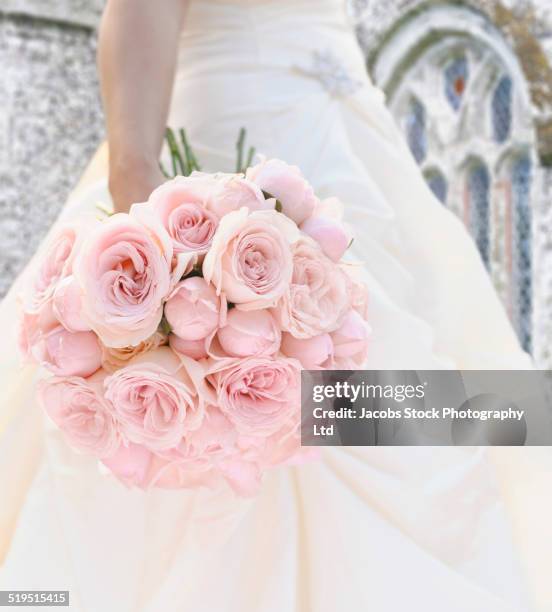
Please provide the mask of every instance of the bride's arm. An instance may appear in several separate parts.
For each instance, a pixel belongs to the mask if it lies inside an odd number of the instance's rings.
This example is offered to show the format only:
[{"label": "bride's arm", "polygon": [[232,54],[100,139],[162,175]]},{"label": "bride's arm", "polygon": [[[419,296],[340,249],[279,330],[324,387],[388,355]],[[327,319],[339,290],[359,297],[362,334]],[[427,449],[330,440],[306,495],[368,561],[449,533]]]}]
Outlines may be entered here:
[{"label": "bride's arm", "polygon": [[145,200],[149,194],[163,179],[158,163],[168,113],[176,63],[179,36],[188,0],[108,0],[100,28],[98,61],[109,145],[109,187],[117,211],[127,211],[133,202]]}]

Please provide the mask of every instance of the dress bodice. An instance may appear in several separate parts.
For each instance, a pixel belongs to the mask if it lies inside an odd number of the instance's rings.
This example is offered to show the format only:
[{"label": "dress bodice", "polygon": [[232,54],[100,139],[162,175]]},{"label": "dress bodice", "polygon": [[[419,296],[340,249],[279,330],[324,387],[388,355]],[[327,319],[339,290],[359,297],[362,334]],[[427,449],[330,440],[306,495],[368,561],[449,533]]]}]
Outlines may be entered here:
[{"label": "dress bodice", "polygon": [[[240,127],[247,127],[253,144],[263,153],[280,156],[289,155],[294,162],[292,141],[305,129],[312,130],[317,109],[321,110],[334,100],[348,98],[360,90],[380,94],[370,84],[364,57],[356,38],[353,24],[348,15],[345,0],[191,0],[182,30],[170,123],[176,127],[185,126],[199,149],[208,154],[219,169],[227,167],[222,151],[232,154],[235,138]],[[302,130],[286,129],[287,146],[283,146],[281,133],[276,133],[274,117],[289,116],[289,129],[295,120],[300,121]]]},{"label": "dress bodice", "polygon": [[214,70],[232,70],[238,73],[249,70],[264,71],[274,68],[294,68],[301,67],[306,70],[316,65],[316,55],[334,56],[335,62],[347,67],[347,71],[358,78],[365,76],[364,61],[356,40],[351,22],[348,18],[345,3],[341,0],[192,0],[182,32],[179,71],[185,73],[188,69],[196,72],[204,67]]}]

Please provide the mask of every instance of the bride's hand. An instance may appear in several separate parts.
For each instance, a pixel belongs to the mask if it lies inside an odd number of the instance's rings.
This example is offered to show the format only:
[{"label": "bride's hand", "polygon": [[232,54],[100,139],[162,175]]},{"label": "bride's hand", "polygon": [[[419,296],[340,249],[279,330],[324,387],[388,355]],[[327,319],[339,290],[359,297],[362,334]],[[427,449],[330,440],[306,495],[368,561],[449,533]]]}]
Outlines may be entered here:
[{"label": "bride's hand", "polygon": [[152,163],[145,166],[138,167],[138,165],[124,168],[111,169],[109,179],[109,190],[112,197],[114,208],[114,212],[128,212],[133,203],[146,201],[153,190],[165,181],[165,179],[157,164]]}]

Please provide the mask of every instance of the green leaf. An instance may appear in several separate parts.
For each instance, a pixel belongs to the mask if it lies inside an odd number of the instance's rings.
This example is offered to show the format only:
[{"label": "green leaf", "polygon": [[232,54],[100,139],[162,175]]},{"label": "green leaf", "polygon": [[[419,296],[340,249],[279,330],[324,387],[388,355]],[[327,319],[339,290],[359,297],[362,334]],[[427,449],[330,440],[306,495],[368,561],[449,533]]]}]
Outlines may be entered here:
[{"label": "green leaf", "polygon": [[262,190],[263,195],[265,198],[265,200],[274,199],[275,201],[275,209],[276,211],[281,213],[283,211],[283,207],[282,204],[275,196],[268,192],[264,190]]},{"label": "green leaf", "polygon": [[159,325],[159,329],[163,334],[168,335],[172,332],[172,328],[167,319],[163,316]]},{"label": "green leaf", "polygon": [[193,267],[193,269],[183,278],[198,277],[203,277],[203,273],[202,266],[199,264]]}]

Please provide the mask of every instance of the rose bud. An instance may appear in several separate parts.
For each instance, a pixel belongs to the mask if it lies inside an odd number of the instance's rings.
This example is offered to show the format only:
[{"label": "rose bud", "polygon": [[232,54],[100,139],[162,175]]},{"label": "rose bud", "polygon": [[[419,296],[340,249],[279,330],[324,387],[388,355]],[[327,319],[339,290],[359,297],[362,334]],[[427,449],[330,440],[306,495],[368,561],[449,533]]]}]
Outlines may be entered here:
[{"label": "rose bud", "polygon": [[257,185],[241,176],[233,174],[217,174],[216,177],[216,186],[212,191],[206,207],[213,212],[220,218],[229,213],[238,210],[243,207],[247,207],[251,212],[259,210],[269,210],[274,209],[275,201],[270,199],[266,200],[261,190]]},{"label": "rose bud", "polygon": [[58,285],[55,290],[53,298],[53,310],[60,323],[68,330],[73,332],[86,331],[90,331],[90,326],[83,320],[82,313],[82,297],[80,288],[77,283],[75,277],[71,275],[62,280]]},{"label": "rose bud", "polygon": [[316,241],[320,246],[325,255],[335,262],[339,261],[347,249],[350,240],[342,224],[325,217],[314,216],[307,219],[301,224],[300,229]]},{"label": "rose bud", "polygon": [[268,159],[255,166],[248,169],[245,177],[260,187],[264,192],[277,199],[282,204],[282,212],[297,224],[301,223],[313,213],[317,200],[312,188],[302,175],[298,167],[290,165],[278,159]]},{"label": "rose bud", "polygon": [[256,355],[271,355],[278,351],[281,339],[281,333],[275,320],[267,310],[250,311],[250,312],[233,309],[228,313],[226,325],[218,330],[218,338],[221,346],[228,355],[235,357],[244,357]]},{"label": "rose bud", "polygon": [[296,338],[287,332],[282,335],[282,343],[281,350],[286,356],[295,358],[299,360],[305,369],[309,369],[330,368],[333,360],[333,344],[330,335],[326,333],[322,334],[306,339],[302,339]]},{"label": "rose bud", "polygon": [[364,363],[367,356],[368,338],[370,330],[367,324],[356,310],[351,310],[346,316],[343,323],[340,328],[330,334],[334,347],[334,353],[336,364],[344,369],[353,369],[361,367]]},{"label": "rose bud", "polygon": [[197,340],[185,340],[174,334],[169,334],[169,343],[170,347],[175,353],[184,355],[196,360],[199,360],[207,357],[206,343],[206,339],[204,338]]},{"label": "rose bud", "polygon": [[178,283],[165,304],[165,316],[175,334],[182,339],[193,341],[203,339],[215,330],[218,326],[220,315],[221,300],[216,294],[216,289],[200,277],[191,277]]},{"label": "rose bud", "polygon": [[80,376],[86,378],[95,372],[101,367],[102,355],[102,350],[97,337],[93,332],[80,332],[72,333],[60,326],[42,337],[31,349],[32,355],[37,361],[50,371],[59,376]]}]

